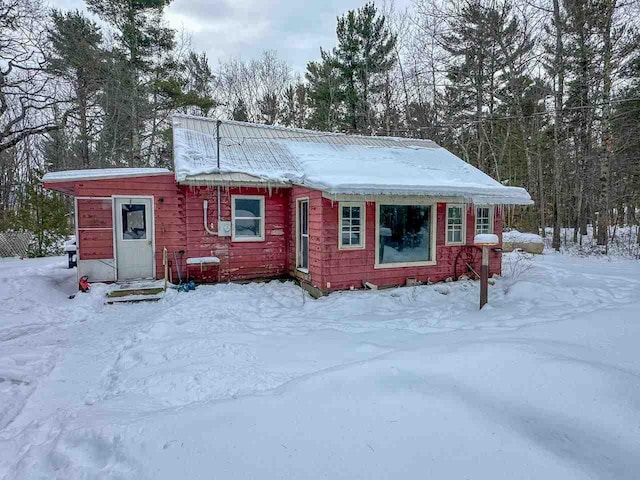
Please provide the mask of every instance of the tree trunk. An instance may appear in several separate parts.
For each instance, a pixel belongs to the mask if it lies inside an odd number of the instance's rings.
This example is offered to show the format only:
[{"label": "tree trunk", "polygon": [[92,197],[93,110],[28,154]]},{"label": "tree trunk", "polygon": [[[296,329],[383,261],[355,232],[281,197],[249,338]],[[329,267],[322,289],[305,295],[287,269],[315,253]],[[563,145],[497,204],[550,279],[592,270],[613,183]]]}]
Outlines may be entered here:
[{"label": "tree trunk", "polygon": [[607,0],[606,19],[604,24],[603,39],[603,96],[602,100],[603,104],[603,116],[602,120],[603,136],[603,148],[599,166],[600,170],[599,186],[600,190],[599,201],[599,210],[597,234],[597,245],[606,245],[608,238],[608,228],[610,224],[609,209],[610,211],[610,159],[612,151],[612,142],[610,128],[610,105],[612,58],[612,50],[611,29],[613,18],[613,14],[616,7],[616,0]]},{"label": "tree trunk", "polygon": [[560,251],[561,241],[560,205],[561,165],[560,133],[562,126],[562,111],[564,99],[564,59],[562,19],[560,9],[560,0],[553,0],[553,21],[555,29],[554,73],[556,77],[556,82],[554,96],[555,119],[554,124],[554,148],[553,152],[554,156],[553,179],[553,233],[552,246],[556,251]]},{"label": "tree trunk", "polygon": [[88,122],[87,101],[86,94],[83,88],[78,88],[78,95],[79,117],[79,125],[81,141],[81,162],[83,168],[88,168],[91,166],[89,150],[89,142],[90,134],[89,136]]}]

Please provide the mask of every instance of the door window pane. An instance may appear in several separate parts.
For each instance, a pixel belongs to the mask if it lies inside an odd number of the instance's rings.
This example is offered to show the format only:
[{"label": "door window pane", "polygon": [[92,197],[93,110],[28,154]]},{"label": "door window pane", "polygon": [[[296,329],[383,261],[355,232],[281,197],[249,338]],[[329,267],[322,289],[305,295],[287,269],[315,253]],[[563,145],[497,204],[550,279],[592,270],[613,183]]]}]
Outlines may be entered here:
[{"label": "door window pane", "polygon": [[432,260],[431,243],[431,207],[416,205],[379,205],[379,241],[378,264],[422,262]]},{"label": "door window pane", "polygon": [[147,238],[146,225],[146,204],[121,204],[122,228],[122,236],[123,240],[142,240]]}]

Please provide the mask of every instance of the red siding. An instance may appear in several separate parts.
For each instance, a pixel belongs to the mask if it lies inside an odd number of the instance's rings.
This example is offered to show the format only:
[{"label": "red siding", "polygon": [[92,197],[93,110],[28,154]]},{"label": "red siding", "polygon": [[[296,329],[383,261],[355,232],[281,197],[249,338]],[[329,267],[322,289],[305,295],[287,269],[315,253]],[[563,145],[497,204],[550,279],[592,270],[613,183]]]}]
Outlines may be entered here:
[{"label": "red siding", "polygon": [[[221,188],[221,220],[231,221],[231,199],[233,195],[259,195],[265,197],[265,241],[245,242],[232,241],[231,237],[221,237],[206,233],[204,227],[203,201],[208,199],[208,222],[217,232],[217,187],[191,187],[186,189],[186,232],[189,257],[202,257],[215,256],[221,259],[219,276],[221,280],[238,280],[279,277],[287,274],[287,248],[289,225],[289,219],[287,209],[288,189],[262,189],[245,187]],[[190,270],[197,278],[200,271],[199,266]]]},{"label": "red siding", "polygon": [[[155,218],[156,271],[158,279],[163,276],[162,249],[167,247],[175,281],[177,274],[173,253],[185,249],[184,258],[216,256],[221,260],[220,266],[191,267],[190,274],[201,281],[242,280],[279,277],[288,274],[325,291],[362,287],[362,281],[368,281],[380,286],[403,285],[408,277],[414,277],[421,281],[439,281],[453,276],[453,263],[460,247],[445,245],[446,227],[446,204],[437,203],[436,242],[436,266],[375,268],[375,202],[366,202],[365,250],[338,250],[338,203],[322,197],[322,192],[302,187],[271,190],[245,187],[221,188],[221,216],[224,221],[231,221],[231,195],[263,195],[265,199],[265,240],[260,242],[233,242],[230,237],[221,237],[206,233],[204,228],[203,201],[208,199],[208,220],[212,230],[217,230],[217,187],[186,187],[177,185],[172,174],[166,175],[76,182],[73,186],[74,195],[80,197],[110,197],[114,195],[154,196]],[[111,201],[78,199],[78,225],[81,229],[79,237],[80,259],[114,259]],[[296,270],[296,206],[299,198],[309,198],[309,273]],[[473,206],[467,209],[466,245],[473,244],[475,219]],[[500,273],[501,257],[498,252],[491,252],[490,273]],[[503,220],[501,209],[495,208],[494,231],[501,237]]]},{"label": "red siding", "polygon": [[[323,197],[321,216],[324,227],[324,235],[321,242],[321,253],[323,269],[320,276],[321,289],[329,291],[361,287],[364,280],[380,286],[404,285],[408,277],[413,277],[422,282],[433,281],[440,281],[453,276],[453,265],[456,256],[461,247],[445,245],[446,228],[446,204],[437,203],[436,238],[436,265],[426,266],[387,268],[375,268],[375,202],[366,202],[366,220],[365,249],[357,250],[338,250],[338,203]],[[471,206],[467,211],[467,245],[473,245],[475,219],[474,210]],[[501,254],[492,251],[490,258],[490,273],[500,273],[501,265]],[[496,208],[494,230],[501,238],[502,220],[500,209]]]},{"label": "red siding", "polygon": [[110,259],[113,258],[112,204],[111,199],[78,199],[77,204],[77,212],[78,224],[81,228],[86,230],[80,230],[77,241],[78,247],[81,252],[81,258],[85,260]]},{"label": "red siding", "polygon": [[[75,183],[74,195],[78,197],[110,197],[114,195],[130,195],[153,196],[155,214],[156,276],[161,279],[164,275],[164,268],[162,264],[162,249],[166,246],[171,257],[173,251],[186,249],[184,209],[184,193],[175,182],[173,173],[164,175],[84,181]],[[84,260],[93,259],[113,259],[113,232],[109,230],[81,230],[79,242],[79,258]],[[112,227],[111,201],[78,199],[78,228]],[[174,277],[176,273],[174,265]]]}]

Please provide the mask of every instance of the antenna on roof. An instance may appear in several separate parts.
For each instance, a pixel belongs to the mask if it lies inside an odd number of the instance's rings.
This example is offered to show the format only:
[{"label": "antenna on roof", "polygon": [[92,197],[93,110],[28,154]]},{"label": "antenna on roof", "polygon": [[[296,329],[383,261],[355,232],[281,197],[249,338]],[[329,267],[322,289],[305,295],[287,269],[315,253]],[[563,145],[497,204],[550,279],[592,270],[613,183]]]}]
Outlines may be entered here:
[{"label": "antenna on roof", "polygon": [[220,170],[220,126],[222,122],[219,118],[216,122],[216,134],[217,154],[217,158],[216,156],[217,162],[217,168],[219,172]]}]

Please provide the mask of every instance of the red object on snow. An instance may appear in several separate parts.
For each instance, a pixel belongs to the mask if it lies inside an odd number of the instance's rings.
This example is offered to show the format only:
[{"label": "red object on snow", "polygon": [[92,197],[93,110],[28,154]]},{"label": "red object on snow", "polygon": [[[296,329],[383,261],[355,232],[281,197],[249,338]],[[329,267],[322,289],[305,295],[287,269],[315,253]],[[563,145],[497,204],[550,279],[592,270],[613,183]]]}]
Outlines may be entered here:
[{"label": "red object on snow", "polygon": [[85,292],[89,291],[90,287],[90,285],[88,281],[88,276],[82,276],[79,281],[79,289],[81,292]]}]

